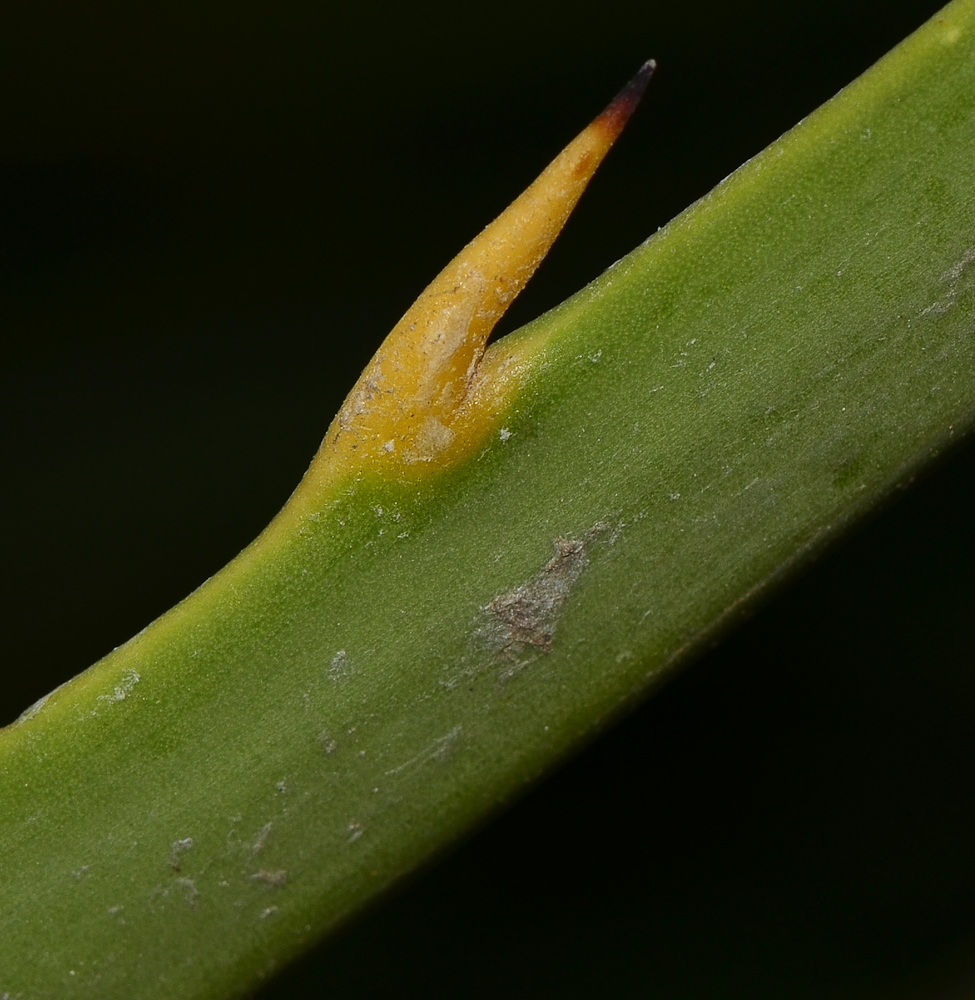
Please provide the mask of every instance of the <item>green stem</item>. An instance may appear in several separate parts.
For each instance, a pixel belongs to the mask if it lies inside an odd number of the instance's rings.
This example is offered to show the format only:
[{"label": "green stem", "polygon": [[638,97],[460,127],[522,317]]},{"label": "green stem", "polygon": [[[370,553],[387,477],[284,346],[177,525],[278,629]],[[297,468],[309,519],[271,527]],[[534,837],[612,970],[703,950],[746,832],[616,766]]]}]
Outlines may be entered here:
[{"label": "green stem", "polygon": [[708,640],[746,602],[870,507],[971,424],[975,369],[975,80],[975,3],[956,2],[861,79],[578,295],[513,338],[546,335],[546,346],[499,434],[471,463],[421,487],[359,485],[252,547],[187,600],[0,735],[0,840],[4,848],[0,989],[15,997],[220,997],[245,988],[481,819]]}]

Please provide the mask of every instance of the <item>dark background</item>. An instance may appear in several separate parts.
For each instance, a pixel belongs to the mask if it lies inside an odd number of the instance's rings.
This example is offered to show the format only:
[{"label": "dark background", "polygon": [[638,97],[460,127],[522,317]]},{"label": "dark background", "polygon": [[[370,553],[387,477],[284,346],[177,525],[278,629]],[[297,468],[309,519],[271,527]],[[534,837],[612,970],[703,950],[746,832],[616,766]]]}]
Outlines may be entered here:
[{"label": "dark background", "polygon": [[[2,722],[127,638],[233,557],[277,511],[302,473],[340,400],[388,328],[445,261],[506,204],[650,54],[661,64],[645,104],[598,176],[549,261],[504,324],[509,329],[569,295],[857,75],[940,6],[926,0],[814,0],[614,4],[583,18],[568,6],[502,2],[479,8],[440,4],[330,8],[328,4],[13,2],[0,5],[0,434],[3,553]],[[660,998],[958,996],[975,987],[975,675],[973,661],[975,454],[969,446],[906,493],[634,715],[441,863],[270,985],[260,998],[640,996]]]}]

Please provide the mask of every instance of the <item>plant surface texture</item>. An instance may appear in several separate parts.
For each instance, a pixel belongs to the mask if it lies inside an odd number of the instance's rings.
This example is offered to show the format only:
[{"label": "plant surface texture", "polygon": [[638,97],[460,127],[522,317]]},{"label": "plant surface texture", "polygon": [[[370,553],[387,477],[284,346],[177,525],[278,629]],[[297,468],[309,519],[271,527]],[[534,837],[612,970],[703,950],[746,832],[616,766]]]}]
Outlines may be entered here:
[{"label": "plant surface texture", "polygon": [[[943,10],[882,61],[566,302],[497,341],[462,371],[468,387],[488,368],[505,380],[477,434],[443,435],[455,427],[438,409],[436,425],[374,424],[368,460],[344,457],[339,471],[320,475],[322,453],[286,507],[251,546],[182,602],[86,672],[37,703],[0,734],[0,835],[6,867],[0,890],[0,997],[219,998],[246,993],[392,884],[466,833],[708,645],[771,587],[956,442],[972,425],[975,384],[975,2],[960,0]],[[372,368],[343,412],[358,420],[384,384]],[[790,983],[788,948],[781,942],[763,977]],[[447,391],[418,380],[427,404],[441,406]],[[928,932],[952,945],[961,921]],[[411,455],[407,473],[386,460]]]}]

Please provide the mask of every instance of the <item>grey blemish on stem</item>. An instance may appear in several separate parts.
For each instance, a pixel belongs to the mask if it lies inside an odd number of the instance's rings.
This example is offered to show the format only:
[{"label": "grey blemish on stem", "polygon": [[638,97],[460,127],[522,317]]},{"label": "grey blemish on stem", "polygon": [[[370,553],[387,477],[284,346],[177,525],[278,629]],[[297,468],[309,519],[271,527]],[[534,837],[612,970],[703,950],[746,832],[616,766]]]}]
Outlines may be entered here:
[{"label": "grey blemish on stem", "polygon": [[941,276],[941,282],[947,286],[946,294],[936,302],[922,310],[920,315],[941,315],[947,312],[952,308],[963,291],[962,280],[966,271],[975,261],[975,248],[971,248],[965,252],[959,260]]},{"label": "grey blemish on stem", "polygon": [[348,659],[347,653],[344,649],[338,651],[333,657],[330,663],[327,674],[328,678],[333,681],[339,681],[344,679],[350,675],[353,671]]},{"label": "grey blemish on stem", "polygon": [[181,869],[180,855],[190,850],[194,847],[194,841],[192,837],[189,837],[177,840],[172,843],[169,859],[169,866],[173,871],[178,873]]},{"label": "grey blemish on stem", "polygon": [[525,653],[543,653],[551,650],[559,617],[574,585],[588,564],[586,545],[605,525],[598,523],[585,533],[582,539],[558,538],[554,541],[555,554],[536,574],[520,585],[495,597],[482,609],[485,618],[479,630],[480,635],[496,653],[514,660],[520,659]]},{"label": "grey blemish on stem", "polygon": [[199,894],[194,880],[182,877],[174,880],[176,884],[185,890],[186,896],[186,902],[192,907],[196,907]]},{"label": "grey blemish on stem", "polygon": [[[49,699],[70,682],[65,682],[43,696],[22,712],[13,724],[18,725],[26,722],[35,717],[44,707]],[[2,1000],[2,995],[0,995],[0,1000]]]},{"label": "grey blemish on stem", "polygon": [[251,848],[251,853],[255,855],[261,851],[266,845],[267,839],[272,827],[272,822],[269,820],[259,832]]},{"label": "grey blemish on stem", "polygon": [[330,735],[327,731],[322,731],[318,738],[324,753],[328,755],[332,754],[337,748],[337,743]]},{"label": "grey blemish on stem", "polygon": [[385,776],[392,776],[415,765],[432,760],[443,762],[449,759],[452,753],[456,739],[463,729],[459,724],[443,736],[438,738],[420,752],[402,764],[385,772]]},{"label": "grey blemish on stem", "polygon": [[287,872],[284,870],[277,870],[271,871],[262,869],[250,876],[250,880],[262,882],[270,886],[277,887],[283,886],[287,881]]},{"label": "grey blemish on stem", "polygon": [[[49,692],[37,700],[19,715],[14,724],[18,725],[28,721],[36,716],[43,708],[53,692]],[[0,1000],[9,995],[7,994],[0,994]]]}]

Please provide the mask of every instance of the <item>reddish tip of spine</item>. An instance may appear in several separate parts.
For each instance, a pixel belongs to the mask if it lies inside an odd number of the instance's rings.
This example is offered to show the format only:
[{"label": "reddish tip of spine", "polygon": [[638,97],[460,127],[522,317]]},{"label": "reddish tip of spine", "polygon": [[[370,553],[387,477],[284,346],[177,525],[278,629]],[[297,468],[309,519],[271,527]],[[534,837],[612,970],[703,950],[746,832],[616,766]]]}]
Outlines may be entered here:
[{"label": "reddish tip of spine", "polygon": [[595,120],[593,124],[605,129],[615,138],[622,130],[637,107],[656,68],[656,60],[650,59],[643,64],[637,72]]}]

